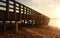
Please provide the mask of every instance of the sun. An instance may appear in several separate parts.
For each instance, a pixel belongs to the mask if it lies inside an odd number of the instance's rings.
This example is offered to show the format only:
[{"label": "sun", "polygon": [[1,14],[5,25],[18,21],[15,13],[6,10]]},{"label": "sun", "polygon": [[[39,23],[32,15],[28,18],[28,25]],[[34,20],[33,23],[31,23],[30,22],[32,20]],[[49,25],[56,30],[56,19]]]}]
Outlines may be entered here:
[{"label": "sun", "polygon": [[60,17],[60,7],[57,7],[55,10],[55,15],[58,17]]},{"label": "sun", "polygon": [[60,28],[60,18],[59,20],[60,16],[60,7],[57,7],[55,10],[55,15],[57,16],[56,23],[56,27],[59,28]]}]

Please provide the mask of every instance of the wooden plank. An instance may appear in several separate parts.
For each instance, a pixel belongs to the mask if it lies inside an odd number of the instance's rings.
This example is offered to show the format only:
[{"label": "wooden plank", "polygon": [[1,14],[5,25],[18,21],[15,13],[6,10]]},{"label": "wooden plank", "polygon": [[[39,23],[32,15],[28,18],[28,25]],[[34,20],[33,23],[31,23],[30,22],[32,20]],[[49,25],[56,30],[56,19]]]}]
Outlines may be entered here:
[{"label": "wooden plank", "polygon": [[[13,4],[9,3],[9,5],[14,6]],[[19,6],[15,6],[18,7],[19,9]]]},{"label": "wooden plank", "polygon": [[[13,8],[9,7],[9,9],[15,9]],[[19,11],[19,9],[17,9],[15,10]]]},{"label": "wooden plank", "polygon": [[0,7],[2,7],[6,8],[6,6],[0,5]]},{"label": "wooden plank", "polygon": [[5,3],[6,3],[6,2],[2,0],[1,2],[0,0],[0,2]]}]

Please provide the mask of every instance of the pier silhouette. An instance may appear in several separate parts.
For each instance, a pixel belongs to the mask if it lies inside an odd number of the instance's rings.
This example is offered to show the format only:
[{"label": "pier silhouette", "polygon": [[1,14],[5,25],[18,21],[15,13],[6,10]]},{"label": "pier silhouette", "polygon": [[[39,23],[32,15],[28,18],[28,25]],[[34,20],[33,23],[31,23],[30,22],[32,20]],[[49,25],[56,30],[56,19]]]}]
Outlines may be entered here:
[{"label": "pier silhouette", "polygon": [[[43,38],[39,36],[39,34],[37,32],[35,32],[34,31],[32,33],[31,28],[39,28],[43,26],[47,26],[49,22],[50,18],[36,11],[33,9],[23,4],[20,3],[14,0],[6,0],[4,1],[4,0],[1,0],[0,2],[2,3],[4,3],[4,4],[0,5],[0,36],[1,38]],[[31,32],[27,31],[30,30]],[[33,33],[34,32],[34,34]],[[5,4],[5,5],[4,4]],[[34,35],[35,34],[35,35]]]}]

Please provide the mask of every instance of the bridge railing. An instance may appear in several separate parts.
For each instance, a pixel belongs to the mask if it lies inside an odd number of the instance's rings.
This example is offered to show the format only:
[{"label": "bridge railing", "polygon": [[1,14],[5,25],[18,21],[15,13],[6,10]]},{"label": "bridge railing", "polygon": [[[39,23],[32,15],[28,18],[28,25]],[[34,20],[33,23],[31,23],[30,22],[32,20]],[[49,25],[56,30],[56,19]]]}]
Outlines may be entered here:
[{"label": "bridge railing", "polygon": [[[7,27],[7,25],[14,25],[15,23],[16,27],[19,27],[21,25],[21,26],[40,26],[40,25],[47,25],[50,19],[48,17],[30,8],[28,6],[26,6],[14,0],[2,0],[0,1],[0,21],[3,21],[1,23],[4,23],[2,25],[4,26],[3,28],[6,28]],[[9,23],[7,24],[7,22]],[[15,21],[13,22],[13,21]],[[16,23],[16,22],[18,22]],[[5,26],[6,25],[6,27]],[[18,25],[20,25],[18,26]],[[9,21],[9,22],[8,21]],[[18,24],[17,23],[18,23]],[[17,24],[17,25],[16,24]],[[6,30],[6,29],[5,30]]]}]

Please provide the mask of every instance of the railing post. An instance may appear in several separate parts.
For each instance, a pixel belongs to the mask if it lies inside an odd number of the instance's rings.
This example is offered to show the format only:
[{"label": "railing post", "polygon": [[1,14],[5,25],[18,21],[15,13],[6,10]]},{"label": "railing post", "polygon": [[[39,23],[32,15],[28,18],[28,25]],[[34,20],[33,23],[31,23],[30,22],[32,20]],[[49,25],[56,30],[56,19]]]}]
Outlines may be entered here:
[{"label": "railing post", "polygon": [[16,28],[16,32],[18,32],[18,21],[15,21]]},{"label": "railing post", "polygon": [[7,17],[9,20],[9,0],[6,0],[6,9]]},{"label": "railing post", "polygon": [[14,17],[16,28],[16,34],[18,31],[18,22],[16,16],[16,1],[14,0],[14,9],[15,17]]},{"label": "railing post", "polygon": [[28,25],[27,14],[27,6],[26,8],[26,17],[27,23]]},{"label": "railing post", "polygon": [[24,12],[25,8],[24,7],[26,6],[23,6],[23,17],[24,23],[23,23],[25,27],[25,10]]},{"label": "railing post", "polygon": [[16,2],[14,0],[14,20],[16,20]]},{"label": "railing post", "polygon": [[21,4],[19,4],[19,16],[20,16],[19,20],[21,21]]},{"label": "railing post", "polygon": [[33,26],[33,10],[31,8],[31,15],[32,13],[31,17],[32,23],[32,28]]},{"label": "railing post", "polygon": [[3,22],[4,30],[4,35],[6,31],[6,25],[4,20]]}]

